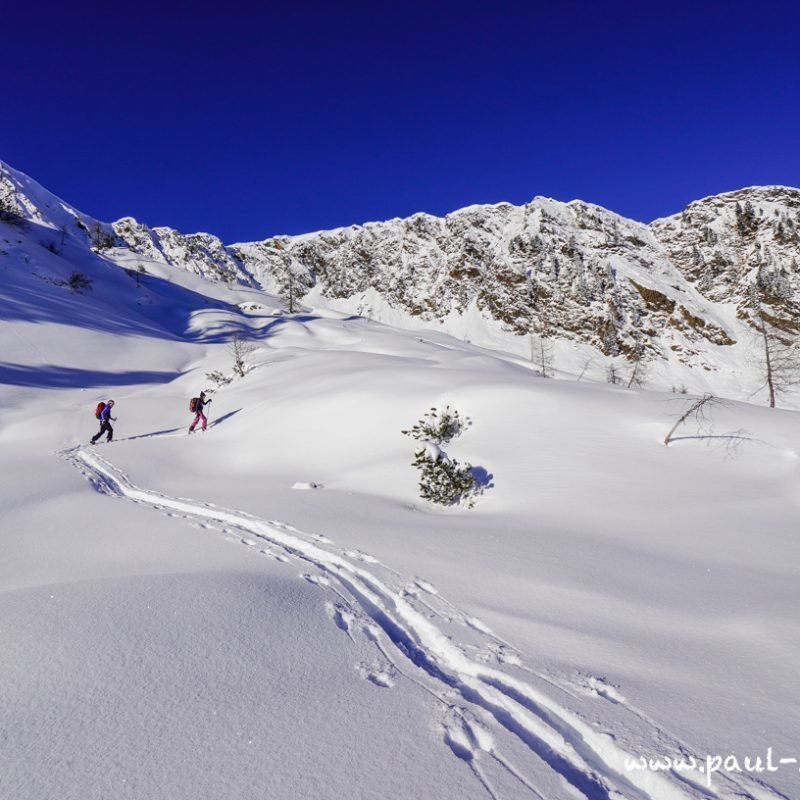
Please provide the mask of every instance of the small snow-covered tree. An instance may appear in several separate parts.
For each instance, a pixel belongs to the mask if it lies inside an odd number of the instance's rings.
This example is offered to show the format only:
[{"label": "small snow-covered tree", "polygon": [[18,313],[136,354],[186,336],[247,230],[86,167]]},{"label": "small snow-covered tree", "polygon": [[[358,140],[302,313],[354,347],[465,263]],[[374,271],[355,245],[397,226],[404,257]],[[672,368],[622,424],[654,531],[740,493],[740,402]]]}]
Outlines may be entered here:
[{"label": "small snow-covered tree", "polygon": [[421,471],[419,486],[421,498],[440,505],[455,505],[463,500],[467,508],[471,508],[474,504],[473,493],[476,487],[476,480],[470,464],[462,464],[451,458],[433,442],[428,442],[416,450],[413,464]]},{"label": "small snow-covered tree", "polygon": [[420,470],[420,494],[422,498],[441,505],[455,505],[463,502],[468,509],[474,505],[474,496],[481,491],[471,464],[462,464],[450,458],[440,445],[451,441],[459,436],[471,424],[471,420],[460,415],[458,411],[447,406],[441,412],[434,406],[410,429],[401,432],[422,444],[415,450],[413,465]]},{"label": "small snow-covered tree", "polygon": [[410,429],[401,431],[403,434],[420,441],[428,441],[440,445],[451,441],[461,435],[465,428],[471,426],[471,420],[467,417],[462,418],[457,410],[451,409],[448,404],[441,412],[434,406]]}]

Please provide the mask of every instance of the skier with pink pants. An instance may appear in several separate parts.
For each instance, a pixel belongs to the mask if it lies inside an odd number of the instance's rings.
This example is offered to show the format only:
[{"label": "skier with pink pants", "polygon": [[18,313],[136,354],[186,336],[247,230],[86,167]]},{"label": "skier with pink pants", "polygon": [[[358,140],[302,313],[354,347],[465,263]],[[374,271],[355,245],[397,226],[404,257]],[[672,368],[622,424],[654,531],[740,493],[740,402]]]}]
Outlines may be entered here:
[{"label": "skier with pink pants", "polygon": [[195,413],[195,417],[188,431],[189,435],[193,433],[196,426],[200,421],[202,431],[205,432],[207,427],[207,418],[203,412],[204,407],[212,402],[209,398],[209,400],[205,400],[205,392],[201,392],[198,398],[193,398],[190,402],[190,411]]}]

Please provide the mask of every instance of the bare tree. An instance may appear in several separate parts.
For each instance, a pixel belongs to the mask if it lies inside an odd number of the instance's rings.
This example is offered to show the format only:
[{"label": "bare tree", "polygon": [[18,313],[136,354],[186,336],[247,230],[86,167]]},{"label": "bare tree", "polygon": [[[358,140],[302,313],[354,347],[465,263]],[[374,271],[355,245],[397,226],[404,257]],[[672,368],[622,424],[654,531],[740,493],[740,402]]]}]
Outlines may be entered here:
[{"label": "bare tree", "polygon": [[694,401],[686,408],[667,434],[664,439],[665,446],[669,446],[677,429],[690,418],[694,418],[702,432],[708,430],[709,418],[708,413],[714,405],[718,405],[721,401],[714,395],[708,393]]},{"label": "bare tree", "polygon": [[115,243],[115,236],[111,234],[107,231],[99,220],[95,220],[90,229],[90,236],[93,250],[98,253],[105,251],[113,247]]},{"label": "bare tree", "polygon": [[143,276],[147,274],[146,268],[139,261],[137,263],[136,269],[127,269],[126,272],[134,281],[137,289],[142,287]]},{"label": "bare tree", "polygon": [[[735,453],[740,445],[751,439],[746,431],[740,430],[722,434],[715,434],[713,424],[712,413],[713,407],[729,405],[713,394],[707,393],[701,397],[694,400],[685,406],[684,410],[667,434],[664,439],[665,446],[669,446],[671,442],[681,438],[707,440],[716,440],[725,445],[729,454]],[[698,433],[682,437],[676,437],[675,434],[679,427],[692,418],[695,422]]]},{"label": "bare tree", "polygon": [[543,378],[553,377],[554,367],[553,342],[544,332],[533,337],[531,342],[533,363],[537,366],[539,373]]},{"label": "bare tree", "polygon": [[763,347],[763,364],[764,368],[765,384],[768,390],[769,406],[773,409],[775,406],[776,392],[774,366],[774,359],[773,348],[770,336],[767,331],[767,325],[764,319],[763,311],[759,313],[759,324]]},{"label": "bare tree", "polygon": [[233,360],[233,368],[234,374],[243,378],[247,371],[246,359],[256,348],[254,344],[246,339],[240,334],[234,334],[228,346],[228,350]]},{"label": "bare tree", "polygon": [[279,296],[287,303],[288,313],[292,314],[296,312],[299,300],[303,293],[302,291],[303,283],[300,279],[295,260],[290,254],[285,252],[282,258],[282,283],[279,289]]},{"label": "bare tree", "polygon": [[583,378],[588,369],[590,368],[596,359],[596,356],[590,356],[584,360],[583,366],[575,382],[580,382]]},{"label": "bare tree", "polygon": [[528,296],[528,308],[529,316],[528,323],[530,346],[530,362],[537,367],[540,375],[545,378],[552,377],[554,369],[554,361],[553,346],[544,312],[546,311],[542,295],[536,283],[532,266],[526,272]]},{"label": "bare tree", "polygon": [[530,344],[530,360],[532,364],[535,363],[535,348],[534,343],[535,321],[536,291],[535,281],[533,275],[533,267],[529,267],[526,271],[528,298],[527,296],[528,316],[528,329]]},{"label": "bare tree", "polygon": [[647,378],[647,364],[644,359],[643,347],[638,346],[631,359],[631,372],[629,380],[627,384],[627,388],[644,388]]},{"label": "bare tree", "polygon": [[751,293],[752,322],[759,336],[761,352],[760,364],[763,381],[756,390],[757,392],[766,387],[769,407],[774,408],[778,399],[800,383],[800,349],[794,332],[787,326],[778,327],[781,322],[778,318],[770,315],[765,311],[763,303],[764,293],[754,286]]},{"label": "bare tree", "polygon": [[761,362],[761,370],[763,381],[759,389],[766,387],[768,395],[768,405],[773,409],[776,405],[776,400],[787,393],[795,386],[800,383],[800,353],[796,342],[792,342],[776,331],[767,320],[762,311],[756,327],[760,335],[762,349]]}]

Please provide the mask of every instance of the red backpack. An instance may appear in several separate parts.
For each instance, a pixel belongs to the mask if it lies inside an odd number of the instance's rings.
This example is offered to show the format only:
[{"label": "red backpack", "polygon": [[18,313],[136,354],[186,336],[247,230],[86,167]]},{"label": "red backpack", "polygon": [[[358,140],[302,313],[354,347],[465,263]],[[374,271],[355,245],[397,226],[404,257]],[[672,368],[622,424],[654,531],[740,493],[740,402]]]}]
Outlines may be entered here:
[{"label": "red backpack", "polygon": [[106,404],[103,400],[97,404],[95,411],[95,417],[99,420],[104,409]]},{"label": "red backpack", "polygon": [[198,396],[193,398],[191,398],[189,406],[190,412],[196,413],[198,409],[199,400]]}]

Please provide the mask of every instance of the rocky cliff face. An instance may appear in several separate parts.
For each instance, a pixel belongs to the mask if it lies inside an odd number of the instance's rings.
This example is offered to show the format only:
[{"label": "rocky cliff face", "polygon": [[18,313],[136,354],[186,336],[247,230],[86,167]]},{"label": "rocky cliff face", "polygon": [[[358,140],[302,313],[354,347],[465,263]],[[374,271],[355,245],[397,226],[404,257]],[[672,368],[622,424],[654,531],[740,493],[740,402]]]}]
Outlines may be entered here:
[{"label": "rocky cliff face", "polygon": [[752,296],[755,291],[777,327],[792,333],[800,332],[800,191],[796,189],[774,186],[749,188],[697,201],[677,215],[653,222],[650,227],[672,262],[705,299],[715,302],[735,304],[739,319],[750,319],[752,312]]},{"label": "rocky cliff face", "polygon": [[623,218],[604,209],[578,201],[566,204],[538,197],[521,208],[507,204],[469,207],[440,219],[426,215],[296,237],[278,237],[261,243],[237,245],[232,249],[260,283],[275,291],[285,291],[288,273],[297,274],[303,287],[318,286],[323,296],[334,298],[357,298],[372,288],[392,306],[426,322],[465,312],[471,305],[514,337],[535,333],[589,344],[606,355],[665,357],[668,350],[689,359],[697,355],[697,344],[731,345],[735,335],[714,315],[708,315],[708,305],[648,226]]},{"label": "rocky cliff face", "polygon": [[208,279],[229,283],[237,282],[256,287],[256,283],[245,265],[217,237],[207,233],[184,234],[167,227],[150,228],[127,216],[112,224],[117,240],[117,244],[125,247],[143,258],[183,269]]}]

